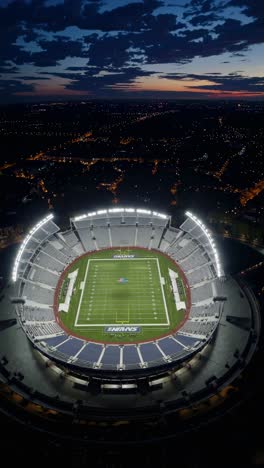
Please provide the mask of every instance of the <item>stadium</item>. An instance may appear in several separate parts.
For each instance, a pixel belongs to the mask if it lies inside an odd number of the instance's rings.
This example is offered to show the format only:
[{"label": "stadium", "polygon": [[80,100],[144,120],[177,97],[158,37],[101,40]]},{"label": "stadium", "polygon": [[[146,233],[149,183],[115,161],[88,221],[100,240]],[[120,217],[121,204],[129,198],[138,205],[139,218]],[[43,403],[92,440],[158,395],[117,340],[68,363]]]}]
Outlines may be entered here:
[{"label": "stadium", "polygon": [[229,400],[236,391],[235,383],[247,367],[257,347],[260,333],[260,320],[258,303],[250,287],[225,274],[215,240],[203,222],[194,214],[188,211],[173,226],[170,216],[146,209],[118,207],[91,212],[69,219],[68,229],[62,231],[56,223],[56,216],[51,214],[34,225],[20,246],[13,265],[11,284],[4,300],[2,327],[4,327],[0,344],[0,377],[2,391],[8,402],[8,413],[22,416],[27,412],[27,420],[34,426],[53,432],[71,433],[71,437],[79,437],[85,432],[88,439],[96,436],[95,426],[102,431],[102,423],[112,425],[125,420],[128,426],[139,420],[142,424],[141,431],[156,420],[175,418],[180,428],[195,414],[194,405],[206,405],[212,410]]}]

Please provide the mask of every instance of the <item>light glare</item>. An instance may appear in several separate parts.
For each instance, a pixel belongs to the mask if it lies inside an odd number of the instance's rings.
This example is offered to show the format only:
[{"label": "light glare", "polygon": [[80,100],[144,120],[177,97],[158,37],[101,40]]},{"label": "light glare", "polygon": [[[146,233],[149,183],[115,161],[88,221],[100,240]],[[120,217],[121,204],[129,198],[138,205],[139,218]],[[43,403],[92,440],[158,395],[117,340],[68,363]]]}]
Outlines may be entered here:
[{"label": "light glare", "polygon": [[201,220],[200,220],[194,215],[190,212],[188,210],[185,214],[190,218],[198,225],[199,225],[206,236],[210,244],[214,254],[217,272],[217,276],[220,277],[224,274],[220,263],[219,256],[217,249],[216,249],[214,241],[211,235],[208,230],[202,222]]},{"label": "light glare", "polygon": [[12,280],[15,282],[17,280],[17,276],[19,264],[20,261],[27,244],[32,237],[40,227],[41,227],[54,217],[53,214],[50,214],[41,221],[34,226],[29,232],[29,233],[23,241],[21,245],[14,263],[14,265],[12,273]]}]

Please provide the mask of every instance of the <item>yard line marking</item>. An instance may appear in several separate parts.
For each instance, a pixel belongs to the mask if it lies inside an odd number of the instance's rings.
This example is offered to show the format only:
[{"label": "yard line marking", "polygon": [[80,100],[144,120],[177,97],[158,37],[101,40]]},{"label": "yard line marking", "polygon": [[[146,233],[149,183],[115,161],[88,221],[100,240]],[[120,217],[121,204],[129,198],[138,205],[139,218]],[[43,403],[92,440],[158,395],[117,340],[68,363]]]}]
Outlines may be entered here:
[{"label": "yard line marking", "polygon": [[167,322],[168,326],[170,324],[169,317],[168,313],[167,306],[164,293],[161,277],[161,274],[159,262],[158,258],[156,258],[158,269],[160,280],[160,284],[162,292],[163,299],[165,308],[165,310],[167,318]]},{"label": "yard line marking", "polygon": [[[137,317],[141,319],[141,323],[135,325],[140,326],[160,326],[169,325],[167,306],[163,289],[158,259],[154,257],[147,259],[147,265],[148,266],[140,266],[140,270],[136,273],[130,271],[127,275],[136,297],[128,301],[133,310],[133,319]],[[88,273],[93,265],[92,274],[100,273],[98,262],[96,265],[89,262],[124,261],[141,261],[146,260],[144,257],[134,259],[90,259],[87,264],[85,274],[84,282],[84,287],[81,292],[75,323],[75,327],[100,326],[104,325],[106,326],[115,324],[106,324],[105,319],[112,317],[116,311],[124,312],[124,307],[119,299],[116,307],[113,301],[111,308],[107,307],[108,298],[110,289],[113,284],[113,280],[105,281],[108,274],[114,270],[111,268],[106,268],[106,272],[103,276],[99,274],[101,281],[94,278],[86,283]],[[159,298],[156,292],[154,293],[153,284],[149,284],[144,287],[141,286],[141,280],[146,277],[148,281],[153,281],[153,275],[155,280],[159,281],[162,298],[161,300],[159,289]],[[149,322],[149,318],[156,320],[164,319],[164,308],[166,313],[167,323],[145,323],[142,320]],[[94,318],[101,323],[87,324],[87,313],[88,309],[91,313],[88,320],[94,320]],[[149,294],[149,298],[143,297],[143,301],[141,293]],[[78,324],[79,319],[86,321],[86,324]],[[154,265],[152,260],[156,261],[157,269],[153,270]],[[156,313],[157,307],[162,309]],[[147,278],[146,272],[149,272],[149,277]],[[150,306],[151,310],[147,312],[146,311]],[[125,302],[128,298],[124,298]],[[109,267],[112,264],[108,263]],[[99,321],[97,316],[99,315]],[[85,308],[85,310],[80,309]]]},{"label": "yard line marking", "polygon": [[77,326],[78,319],[79,317],[80,309],[82,301],[82,299],[85,287],[86,281],[87,276],[89,267],[90,260],[88,260],[85,273],[84,282],[84,287],[82,288],[80,300],[79,301],[77,313],[74,325]]}]

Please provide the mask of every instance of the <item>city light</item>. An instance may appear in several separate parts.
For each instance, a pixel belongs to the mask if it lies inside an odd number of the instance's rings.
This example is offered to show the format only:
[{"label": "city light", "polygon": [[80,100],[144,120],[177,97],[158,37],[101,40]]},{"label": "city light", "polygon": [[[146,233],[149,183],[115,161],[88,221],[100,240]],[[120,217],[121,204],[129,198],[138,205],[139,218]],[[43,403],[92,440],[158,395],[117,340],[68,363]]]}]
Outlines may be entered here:
[{"label": "city light", "polygon": [[206,236],[212,248],[214,254],[216,266],[217,274],[218,277],[224,276],[224,273],[222,269],[217,249],[216,249],[214,241],[208,230],[202,222],[194,215],[190,212],[188,210],[185,214],[190,218],[199,226]]},{"label": "city light", "polygon": [[50,214],[33,227],[28,234],[22,243],[19,249],[17,256],[15,260],[13,269],[12,274],[12,280],[15,282],[17,279],[18,269],[20,260],[27,245],[30,240],[39,228],[40,228],[44,225],[50,220],[54,217],[53,214]]}]

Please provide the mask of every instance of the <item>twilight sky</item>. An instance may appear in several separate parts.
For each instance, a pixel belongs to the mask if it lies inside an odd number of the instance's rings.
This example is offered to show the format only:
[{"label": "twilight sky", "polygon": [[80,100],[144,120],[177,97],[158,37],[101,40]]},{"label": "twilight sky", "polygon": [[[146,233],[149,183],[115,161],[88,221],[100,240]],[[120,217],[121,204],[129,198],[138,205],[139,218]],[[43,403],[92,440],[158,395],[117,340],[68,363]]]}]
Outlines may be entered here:
[{"label": "twilight sky", "polygon": [[264,98],[264,0],[45,0],[0,0],[0,102],[14,102],[23,100],[107,98],[218,98]]}]

